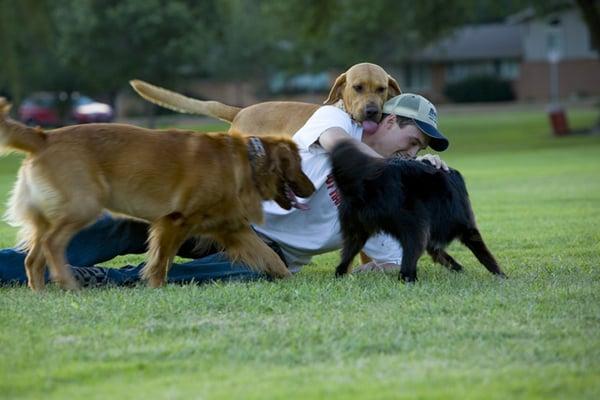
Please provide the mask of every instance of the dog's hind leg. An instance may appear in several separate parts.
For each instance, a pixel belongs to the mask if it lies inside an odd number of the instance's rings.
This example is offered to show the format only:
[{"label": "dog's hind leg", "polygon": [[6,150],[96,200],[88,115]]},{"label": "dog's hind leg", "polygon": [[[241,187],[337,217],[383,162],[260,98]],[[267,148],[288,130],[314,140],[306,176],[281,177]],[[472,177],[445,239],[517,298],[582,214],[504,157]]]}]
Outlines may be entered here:
[{"label": "dog's hind leg", "polygon": [[48,221],[38,213],[30,209],[28,220],[29,220],[27,232],[28,236],[26,245],[25,246],[28,250],[25,260],[25,268],[28,280],[28,285],[32,290],[37,291],[44,289],[45,285],[45,278],[46,260],[44,256],[42,245],[42,240],[49,227]]},{"label": "dog's hind leg", "polygon": [[71,290],[75,290],[79,289],[79,285],[66,263],[65,252],[71,238],[80,230],[94,219],[90,218],[78,220],[63,220],[53,223],[48,231],[44,236],[42,243],[43,252],[50,268],[51,276],[52,280],[59,284],[63,289]]},{"label": "dog's hind leg", "polygon": [[25,267],[28,279],[28,285],[32,290],[37,291],[44,289],[45,285],[45,278],[44,276],[46,260],[43,253],[42,247],[41,238],[35,238],[29,251],[25,259]]},{"label": "dog's hind leg", "polygon": [[504,277],[506,276],[489,250],[483,240],[480,233],[477,228],[472,228],[465,232],[460,239],[464,243],[466,247],[470,249],[476,257],[491,273]]},{"label": "dog's hind leg", "polygon": [[141,272],[142,278],[147,281],[148,285],[155,288],[162,286],[166,283],[166,277],[175,256],[179,248],[187,238],[191,228],[186,224],[183,216],[177,212],[155,221],[150,227],[148,254],[148,260]]},{"label": "dog's hind leg", "polygon": [[427,250],[433,261],[442,265],[452,271],[460,272],[463,268],[462,265],[455,261],[445,250],[441,249],[437,249],[430,247]]}]

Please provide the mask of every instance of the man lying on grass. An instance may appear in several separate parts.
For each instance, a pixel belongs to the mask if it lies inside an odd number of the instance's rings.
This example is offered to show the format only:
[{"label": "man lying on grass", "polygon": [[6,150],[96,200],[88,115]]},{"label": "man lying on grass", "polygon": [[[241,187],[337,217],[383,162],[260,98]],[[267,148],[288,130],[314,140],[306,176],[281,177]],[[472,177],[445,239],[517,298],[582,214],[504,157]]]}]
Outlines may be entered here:
[{"label": "man lying on grass", "polygon": [[[375,157],[390,157],[395,155],[414,159],[417,153],[428,146],[437,151],[444,151],[450,142],[437,130],[437,113],[433,104],[423,97],[415,94],[402,94],[391,99],[383,105],[384,116],[374,133],[363,132],[361,125],[351,120],[349,114],[334,106],[320,107],[293,138],[300,150],[303,171],[310,178],[317,190],[299,209],[284,210],[274,202],[264,202],[265,224],[254,227],[261,238],[277,253],[292,272],[296,272],[314,256],[341,248],[342,242],[337,215],[338,195],[332,176],[328,153],[338,142],[349,137],[355,139],[363,152]],[[96,266],[119,255],[142,253],[146,251],[148,225],[141,222],[105,215],[93,225],[80,232],[73,238],[67,250],[67,258],[79,283],[84,286],[96,286],[108,284],[129,285],[140,281],[139,273],[144,264],[116,269]],[[200,254],[195,249],[195,240],[188,240],[179,250],[179,256],[194,259],[186,263],[174,264],[168,274],[168,281],[172,283],[201,282],[232,279],[249,280],[263,277],[244,265],[230,260],[217,249],[208,249]],[[363,251],[372,261],[359,267],[361,271],[400,269],[402,249],[396,240],[383,234],[373,237],[367,241]],[[24,265],[25,254],[14,249],[0,250],[0,283],[7,284],[11,283],[26,284],[27,280]],[[429,161],[438,168],[449,169],[437,155],[424,155],[421,159]]]}]

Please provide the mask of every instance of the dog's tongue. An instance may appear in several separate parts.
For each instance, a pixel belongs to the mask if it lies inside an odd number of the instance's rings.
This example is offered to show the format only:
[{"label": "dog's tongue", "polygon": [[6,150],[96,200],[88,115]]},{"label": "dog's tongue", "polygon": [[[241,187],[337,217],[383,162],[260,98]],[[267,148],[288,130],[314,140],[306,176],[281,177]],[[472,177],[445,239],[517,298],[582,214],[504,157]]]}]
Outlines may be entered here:
[{"label": "dog's tongue", "polygon": [[292,207],[295,208],[302,210],[308,210],[311,208],[306,204],[300,203],[294,193],[291,189],[287,183],[286,184],[285,190],[287,198],[290,202]]},{"label": "dog's tongue", "polygon": [[363,132],[364,134],[369,135],[373,134],[377,129],[378,125],[378,124],[374,122],[369,120],[366,120],[362,122]]}]

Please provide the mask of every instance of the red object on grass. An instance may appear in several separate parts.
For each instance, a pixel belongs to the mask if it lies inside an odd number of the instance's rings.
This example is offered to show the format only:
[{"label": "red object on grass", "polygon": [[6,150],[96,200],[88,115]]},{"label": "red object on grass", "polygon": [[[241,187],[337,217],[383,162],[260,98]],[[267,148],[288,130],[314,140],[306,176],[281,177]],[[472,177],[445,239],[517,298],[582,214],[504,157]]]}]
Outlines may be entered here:
[{"label": "red object on grass", "polygon": [[565,110],[559,106],[554,106],[549,111],[549,116],[553,133],[556,136],[564,136],[569,134],[570,132],[567,119]]}]

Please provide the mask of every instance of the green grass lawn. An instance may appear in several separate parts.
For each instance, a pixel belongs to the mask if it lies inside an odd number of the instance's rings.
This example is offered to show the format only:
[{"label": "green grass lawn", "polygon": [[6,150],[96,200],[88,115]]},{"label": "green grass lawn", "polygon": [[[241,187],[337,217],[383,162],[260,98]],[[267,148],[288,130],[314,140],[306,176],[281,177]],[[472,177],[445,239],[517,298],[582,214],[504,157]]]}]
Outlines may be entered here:
[{"label": "green grass lawn", "polygon": [[[45,294],[34,294],[24,287],[0,287],[0,398],[63,399],[67,398],[262,399],[325,398],[329,399],[462,398],[504,399],[511,398],[600,398],[600,136],[551,137],[545,115],[528,112],[467,116],[442,115],[442,128],[453,143],[444,158],[465,176],[481,230],[489,246],[511,279],[503,281],[492,276],[459,244],[452,245],[449,252],[466,267],[463,274],[450,273],[424,257],[419,264],[419,283],[403,286],[394,275],[373,274],[333,279],[333,270],[338,254],[322,255],[295,277],[280,282],[220,283],[201,286],[174,286],[153,290],[144,287],[83,290],[80,294],[66,293],[51,286]],[[5,199],[13,181],[19,158],[10,156],[0,159],[0,192]],[[577,127],[591,125],[596,115],[591,111],[569,111],[570,123]],[[15,231],[3,223],[0,227],[0,246],[13,245]],[[120,257],[110,265],[142,261],[142,257]]]}]

